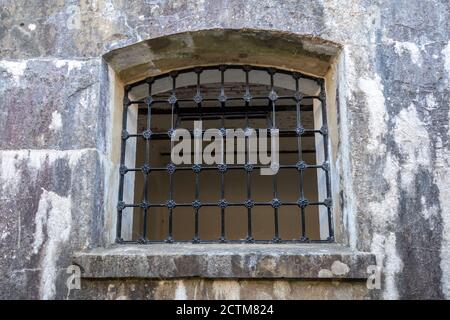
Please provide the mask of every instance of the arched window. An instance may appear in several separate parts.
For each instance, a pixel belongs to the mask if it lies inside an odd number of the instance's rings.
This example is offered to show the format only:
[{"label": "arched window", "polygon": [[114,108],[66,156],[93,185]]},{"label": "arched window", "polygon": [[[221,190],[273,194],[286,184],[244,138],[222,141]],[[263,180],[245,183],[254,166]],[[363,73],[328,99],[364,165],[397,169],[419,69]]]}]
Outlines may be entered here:
[{"label": "arched window", "polygon": [[[304,74],[268,67],[241,65],[213,65],[178,70],[148,78],[125,87],[119,192],[117,234],[118,242],[136,242],[140,243],[175,242],[245,242],[334,242],[332,222],[331,197],[327,144],[328,137],[324,80]],[[218,135],[223,137],[223,148],[212,151],[211,156],[222,156],[220,163],[205,163],[203,153],[212,142],[205,138],[208,129],[215,129]],[[184,128],[192,140],[191,147],[179,154],[191,160],[175,164],[170,154],[174,146],[184,141],[174,134]],[[278,160],[267,164],[261,160],[261,146],[265,144],[272,151],[271,137],[278,135]],[[125,240],[122,236],[122,220],[125,215],[132,216],[132,237]],[[260,169],[271,166],[274,175],[262,175]],[[257,149],[250,140],[251,136],[256,138]],[[319,230],[326,224],[327,236]],[[203,156],[194,158],[200,149]],[[267,140],[263,140],[264,131],[268,133]],[[229,132],[236,134],[230,141]],[[325,223],[319,216],[326,215]]]}]

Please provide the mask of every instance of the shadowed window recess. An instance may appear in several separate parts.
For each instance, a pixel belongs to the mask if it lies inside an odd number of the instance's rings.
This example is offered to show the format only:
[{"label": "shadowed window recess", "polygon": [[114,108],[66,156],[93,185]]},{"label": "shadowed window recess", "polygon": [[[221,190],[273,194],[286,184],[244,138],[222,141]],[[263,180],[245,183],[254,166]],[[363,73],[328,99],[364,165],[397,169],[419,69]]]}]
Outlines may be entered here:
[{"label": "shadowed window recess", "polygon": [[[164,242],[217,243],[279,243],[334,242],[328,152],[328,136],[324,79],[280,69],[244,65],[220,65],[190,68],[159,75],[126,86],[124,96],[119,195],[117,207],[117,242],[147,244]],[[275,175],[260,175],[260,168],[267,167],[258,160],[253,163],[249,136],[244,133],[244,152],[238,148],[238,139],[233,140],[233,163],[205,164],[207,163],[176,164],[172,162],[171,151],[176,143],[171,138],[176,129],[185,128],[194,141],[194,121],[202,121],[201,134],[214,127],[225,137],[228,129],[242,129],[243,133],[277,129],[279,134],[279,169]],[[125,227],[132,229],[130,238],[123,237]],[[228,143],[222,154],[227,161]],[[271,152],[270,135],[267,139],[267,149]],[[202,150],[210,143],[202,141]],[[126,227],[124,222],[133,224]]]}]

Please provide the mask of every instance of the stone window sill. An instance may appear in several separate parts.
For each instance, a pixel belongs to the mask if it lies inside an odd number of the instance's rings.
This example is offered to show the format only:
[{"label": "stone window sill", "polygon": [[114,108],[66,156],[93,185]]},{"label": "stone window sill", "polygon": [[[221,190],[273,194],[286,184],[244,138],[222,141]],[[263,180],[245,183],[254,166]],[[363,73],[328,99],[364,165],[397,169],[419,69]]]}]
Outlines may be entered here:
[{"label": "stone window sill", "polygon": [[269,278],[310,279],[318,278],[367,279],[367,266],[376,264],[374,254],[364,252],[358,252],[337,244],[272,244],[268,245],[248,244],[159,244],[155,245],[116,245],[106,248],[99,248],[74,253],[73,262],[81,267],[82,278],[156,278],[160,279],[193,277],[212,278]]}]

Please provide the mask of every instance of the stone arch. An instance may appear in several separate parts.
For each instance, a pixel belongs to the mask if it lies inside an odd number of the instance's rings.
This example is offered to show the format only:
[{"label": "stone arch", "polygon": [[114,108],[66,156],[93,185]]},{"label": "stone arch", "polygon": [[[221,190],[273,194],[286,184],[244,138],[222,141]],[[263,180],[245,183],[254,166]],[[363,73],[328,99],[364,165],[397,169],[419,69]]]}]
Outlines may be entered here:
[{"label": "stone arch", "polygon": [[124,83],[134,82],[146,77],[189,66],[228,63],[262,65],[269,65],[283,69],[294,70],[308,74],[322,77],[326,75],[334,58],[340,51],[340,45],[333,42],[310,36],[278,31],[247,29],[209,29],[211,30],[190,31],[149,39],[121,48],[113,50],[104,55],[104,58],[115,71]]}]

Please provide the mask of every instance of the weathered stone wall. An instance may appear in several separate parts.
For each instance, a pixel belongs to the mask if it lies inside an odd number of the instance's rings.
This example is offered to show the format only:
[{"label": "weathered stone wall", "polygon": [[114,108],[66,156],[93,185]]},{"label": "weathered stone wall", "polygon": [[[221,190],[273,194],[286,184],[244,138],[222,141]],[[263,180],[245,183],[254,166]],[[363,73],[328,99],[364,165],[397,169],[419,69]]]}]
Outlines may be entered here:
[{"label": "weathered stone wall", "polygon": [[[108,107],[108,80],[111,74],[101,56],[111,51],[144,40],[180,32],[210,29],[259,29],[288,32],[294,35],[316,37],[342,45],[338,86],[340,157],[336,164],[342,172],[342,213],[350,247],[376,253],[383,270],[382,298],[450,298],[450,151],[449,144],[450,56],[450,4],[447,0],[419,1],[260,1],[217,0],[193,1],[0,1],[0,240],[1,298],[66,298],[65,271],[74,250],[105,244],[105,179],[111,167],[107,156],[110,131],[111,111]],[[86,289],[93,298],[106,296],[108,283],[92,285]],[[282,297],[265,288],[266,280],[257,288],[273,297]],[[175,288],[172,295],[150,294],[150,297],[169,297],[177,294]],[[209,284],[206,280],[202,295],[207,297]],[[346,297],[355,296],[343,286]],[[337,290],[323,297],[336,296]]]}]

